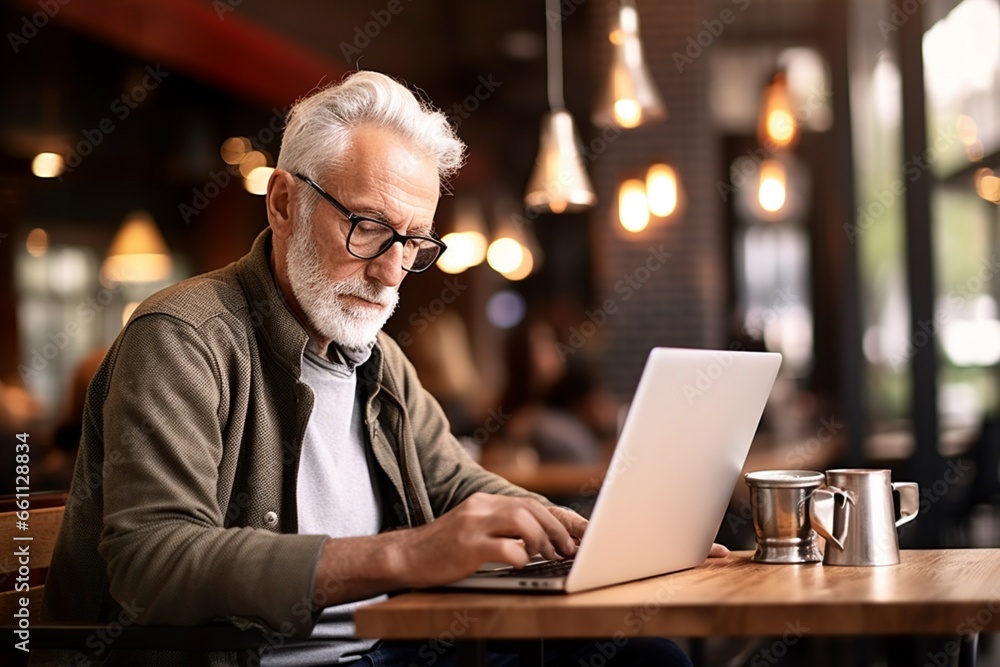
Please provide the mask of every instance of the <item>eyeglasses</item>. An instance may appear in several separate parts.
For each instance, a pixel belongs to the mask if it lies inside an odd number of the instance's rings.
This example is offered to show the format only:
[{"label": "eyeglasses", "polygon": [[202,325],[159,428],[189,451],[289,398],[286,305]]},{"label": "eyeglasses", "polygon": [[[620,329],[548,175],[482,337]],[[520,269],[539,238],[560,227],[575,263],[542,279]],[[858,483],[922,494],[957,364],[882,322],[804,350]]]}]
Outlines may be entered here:
[{"label": "eyeglasses", "polygon": [[349,253],[354,257],[367,260],[373,259],[385,253],[397,242],[402,244],[403,252],[402,268],[407,272],[418,273],[429,269],[447,247],[440,239],[425,236],[400,234],[390,225],[385,222],[357,215],[350,211],[313,180],[297,172],[295,176],[308,184],[350,222],[351,226],[347,236],[346,246]]}]

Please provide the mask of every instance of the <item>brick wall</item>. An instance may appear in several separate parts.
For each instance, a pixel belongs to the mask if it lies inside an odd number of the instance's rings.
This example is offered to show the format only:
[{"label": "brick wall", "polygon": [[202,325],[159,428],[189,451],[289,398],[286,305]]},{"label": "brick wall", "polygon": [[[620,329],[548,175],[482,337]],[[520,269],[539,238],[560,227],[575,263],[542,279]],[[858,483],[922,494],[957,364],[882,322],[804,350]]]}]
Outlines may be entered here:
[{"label": "brick wall", "polygon": [[[600,333],[608,389],[625,399],[633,392],[649,349],[655,346],[715,347],[724,346],[726,293],[725,261],[722,234],[723,205],[715,185],[719,174],[719,146],[710,122],[707,95],[708,51],[678,71],[672,53],[684,50],[688,38],[705,29],[702,20],[707,17],[696,0],[639,0],[637,5],[645,54],[670,114],[666,122],[621,132],[589,166],[600,203],[590,216],[593,261],[596,278],[595,306],[613,301],[614,309]],[[642,177],[647,166],[657,161],[669,161],[678,172],[687,204],[668,224],[653,225],[637,235],[624,232],[617,221],[617,186],[626,176]],[[594,86],[599,90],[606,78],[610,51],[606,32],[618,3],[594,0],[590,11]],[[659,260],[660,248],[670,259]],[[601,137],[599,130],[589,136]]]}]

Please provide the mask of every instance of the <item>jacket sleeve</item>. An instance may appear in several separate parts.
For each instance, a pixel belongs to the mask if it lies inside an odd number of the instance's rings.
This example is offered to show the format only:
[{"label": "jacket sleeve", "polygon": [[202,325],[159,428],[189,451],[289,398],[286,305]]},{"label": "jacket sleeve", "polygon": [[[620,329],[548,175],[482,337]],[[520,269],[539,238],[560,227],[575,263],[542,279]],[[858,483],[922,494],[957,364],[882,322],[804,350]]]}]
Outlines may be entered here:
[{"label": "jacket sleeve", "polygon": [[257,619],[287,636],[304,637],[312,630],[313,616],[308,607],[324,536],[275,534],[265,529],[224,527],[225,508],[220,506],[218,467],[223,453],[222,421],[229,401],[226,373],[214,350],[233,348],[228,327],[216,317],[197,328],[167,315],[153,314],[134,319],[123,334],[104,406],[104,525],[99,550],[106,563],[112,596],[120,603],[136,609],[139,623],[187,625],[205,623],[215,618],[235,616]]},{"label": "jacket sleeve", "polygon": [[396,344],[388,336],[382,335],[378,340],[385,356],[386,372],[391,374],[401,393],[407,409],[408,418],[425,487],[435,516],[439,516],[459,504],[475,492],[533,498],[548,506],[553,505],[546,498],[528,491],[483,468],[468,455],[450,431],[450,425],[439,403],[420,383],[415,369]]}]

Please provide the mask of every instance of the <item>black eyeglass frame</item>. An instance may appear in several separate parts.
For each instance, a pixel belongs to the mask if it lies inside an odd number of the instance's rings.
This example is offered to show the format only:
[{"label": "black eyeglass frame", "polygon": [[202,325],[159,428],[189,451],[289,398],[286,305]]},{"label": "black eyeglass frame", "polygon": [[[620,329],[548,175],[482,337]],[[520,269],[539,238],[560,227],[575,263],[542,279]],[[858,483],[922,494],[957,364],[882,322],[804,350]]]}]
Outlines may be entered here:
[{"label": "black eyeglass frame", "polygon": [[[300,173],[294,173],[295,176],[309,185],[323,198],[348,220],[351,226],[345,243],[347,251],[353,256],[360,259],[369,260],[377,258],[386,252],[397,242],[401,243],[404,249],[408,240],[428,241],[437,246],[439,250],[436,257],[426,267],[419,269],[408,268],[402,265],[403,270],[412,273],[421,273],[432,267],[447,248],[446,244],[438,238],[420,235],[408,235],[400,234],[396,229],[386,222],[358,215],[354,213],[323,189],[320,185],[310,178]],[[390,241],[374,254],[366,257],[351,249],[351,238],[356,228],[362,222],[371,222],[387,229],[392,233]]]}]

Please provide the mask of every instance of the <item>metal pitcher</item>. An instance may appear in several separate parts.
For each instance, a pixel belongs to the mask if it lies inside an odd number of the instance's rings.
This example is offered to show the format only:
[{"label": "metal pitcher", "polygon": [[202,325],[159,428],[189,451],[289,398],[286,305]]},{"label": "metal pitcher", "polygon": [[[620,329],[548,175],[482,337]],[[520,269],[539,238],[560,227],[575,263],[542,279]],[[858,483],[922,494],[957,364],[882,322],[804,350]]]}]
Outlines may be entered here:
[{"label": "metal pitcher", "polygon": [[[826,471],[826,486],[814,490],[809,503],[811,527],[826,540],[824,565],[877,566],[898,564],[900,560],[896,528],[912,520],[917,516],[919,505],[918,484],[910,482],[891,482],[891,471],[883,469],[837,469]],[[900,507],[898,520],[893,501],[893,490],[900,493]]]}]

